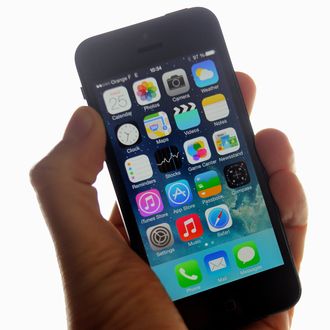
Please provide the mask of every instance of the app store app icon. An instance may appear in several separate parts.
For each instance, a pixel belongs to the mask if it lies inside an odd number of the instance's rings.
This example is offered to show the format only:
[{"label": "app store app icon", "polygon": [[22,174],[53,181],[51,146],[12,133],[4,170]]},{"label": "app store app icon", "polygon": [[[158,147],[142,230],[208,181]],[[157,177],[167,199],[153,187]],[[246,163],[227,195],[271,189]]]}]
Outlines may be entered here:
[{"label": "app store app icon", "polygon": [[186,204],[189,204],[193,199],[191,190],[189,184],[187,180],[182,179],[168,184],[165,186],[165,190],[170,206],[175,207],[180,207]]}]

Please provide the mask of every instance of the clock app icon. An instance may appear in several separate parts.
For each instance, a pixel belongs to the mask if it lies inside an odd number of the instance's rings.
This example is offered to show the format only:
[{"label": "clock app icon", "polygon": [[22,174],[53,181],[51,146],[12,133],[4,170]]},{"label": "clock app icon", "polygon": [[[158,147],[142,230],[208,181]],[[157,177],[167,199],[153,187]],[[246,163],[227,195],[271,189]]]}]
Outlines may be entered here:
[{"label": "clock app icon", "polygon": [[139,142],[140,138],[140,133],[137,126],[135,124],[131,123],[127,123],[120,125],[117,129],[117,138],[120,143],[124,146],[131,146]]}]

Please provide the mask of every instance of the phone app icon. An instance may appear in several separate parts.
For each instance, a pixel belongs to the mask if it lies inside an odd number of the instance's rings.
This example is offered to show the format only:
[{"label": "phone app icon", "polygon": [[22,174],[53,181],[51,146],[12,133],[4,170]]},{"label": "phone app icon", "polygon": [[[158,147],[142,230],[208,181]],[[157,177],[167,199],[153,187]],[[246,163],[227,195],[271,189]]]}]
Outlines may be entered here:
[{"label": "phone app icon", "polygon": [[237,266],[240,268],[246,268],[256,264],[260,262],[260,257],[256,244],[252,241],[248,241],[250,242],[245,242],[241,244],[237,245],[233,248],[233,252],[235,257]]},{"label": "phone app icon", "polygon": [[214,253],[209,254],[204,257],[204,262],[207,269],[210,273],[216,272],[227,269],[230,266],[228,257],[226,252],[221,250]]},{"label": "phone app icon", "polygon": [[132,123],[125,123],[117,127],[116,132],[117,130],[117,138],[120,144],[125,147],[134,145],[140,141],[140,133],[138,128],[136,124]]},{"label": "phone app icon", "polygon": [[207,222],[209,229],[213,232],[217,232],[231,227],[233,222],[228,208],[226,204],[222,204],[217,206],[209,208],[205,211],[205,214]]},{"label": "phone app icon", "polygon": [[174,118],[178,129],[183,130],[189,129],[197,126],[200,125],[201,121],[198,110],[196,107],[195,103],[191,102],[186,103],[188,104],[182,104],[173,108],[174,112]]},{"label": "phone app icon", "polygon": [[190,204],[193,199],[191,190],[189,184],[187,180],[179,180],[174,182],[170,183],[165,186],[165,190],[169,203],[171,207],[180,207],[186,204]]},{"label": "phone app icon", "polygon": [[107,111],[111,114],[117,114],[122,112],[127,111],[131,108],[132,104],[127,90],[124,86],[120,86],[104,91],[103,96]]},{"label": "phone app icon", "polygon": [[188,92],[190,88],[189,82],[186,73],[182,68],[163,73],[162,79],[166,92],[169,96],[174,96]]},{"label": "phone app icon", "polygon": [[136,201],[138,208],[138,210],[141,216],[146,217],[159,213],[163,211],[164,207],[159,191],[156,189],[151,189],[137,194],[136,197]]},{"label": "phone app icon", "polygon": [[222,189],[222,187],[220,179],[216,171],[212,170],[211,170],[199,174],[195,176],[194,180],[197,193],[198,193],[199,197],[203,198],[207,198],[221,193]]},{"label": "phone app icon", "polygon": [[239,141],[236,132],[234,128],[230,127],[225,129],[217,131],[213,134],[213,139],[215,147],[219,155],[224,155],[237,151],[240,147]]},{"label": "phone app icon", "polygon": [[182,164],[180,153],[177,147],[175,146],[167,146],[156,151],[155,154],[156,161],[158,169],[163,173],[167,173],[168,172],[177,170],[181,168]]},{"label": "phone app icon", "polygon": [[189,241],[195,239],[203,235],[203,229],[200,218],[197,214],[191,214],[182,217],[176,220],[176,226],[181,240],[184,241]]},{"label": "phone app icon", "polygon": [[179,285],[184,288],[200,283],[202,280],[202,274],[200,269],[196,260],[190,260],[176,265],[175,270],[176,275]]},{"label": "phone app icon", "polygon": [[150,178],[153,176],[153,172],[148,156],[147,156],[143,154],[143,155],[136,156],[128,159],[125,162],[125,166],[129,180],[134,183],[142,181]]},{"label": "phone app icon", "polygon": [[227,183],[230,188],[236,188],[247,184],[250,182],[250,178],[246,164],[242,161],[241,161],[224,167],[224,173],[226,180]]},{"label": "phone app icon", "polygon": [[134,82],[133,84],[133,88],[135,95],[137,101],[139,105],[145,105],[159,101],[161,97],[160,91],[157,82],[154,78],[150,77]]},{"label": "phone app icon", "polygon": [[165,223],[161,223],[161,224],[154,226],[148,228],[146,232],[150,246],[154,251],[158,251],[171,246],[175,243],[174,242],[173,234],[169,225],[169,224]]},{"label": "phone app icon", "polygon": [[205,115],[208,121],[214,121],[227,117],[229,114],[229,109],[226,100],[225,96],[222,94],[216,94],[211,96],[207,97],[202,100],[202,104]]},{"label": "phone app icon", "polygon": [[211,158],[211,154],[209,146],[207,141],[205,137],[202,136],[189,140],[184,143],[184,148],[187,159],[190,164],[194,164],[202,162],[207,160]]},{"label": "phone app icon", "polygon": [[192,72],[193,76],[196,86],[201,88],[212,85],[218,82],[219,78],[217,70],[213,61],[211,60],[207,60],[194,64],[192,67]]},{"label": "phone app icon", "polygon": [[171,126],[167,115],[165,112],[161,111],[159,112],[148,115],[144,117],[144,124],[147,134],[150,139],[158,139],[164,137],[168,135],[172,132]]}]

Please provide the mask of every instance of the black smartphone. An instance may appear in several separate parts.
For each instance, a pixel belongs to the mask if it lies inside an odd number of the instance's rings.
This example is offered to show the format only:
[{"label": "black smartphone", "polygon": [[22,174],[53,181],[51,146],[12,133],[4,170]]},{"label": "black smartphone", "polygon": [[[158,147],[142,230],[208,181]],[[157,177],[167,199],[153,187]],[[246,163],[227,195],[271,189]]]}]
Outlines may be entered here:
[{"label": "black smartphone", "polygon": [[288,308],[298,301],[301,291],[299,281],[281,223],[279,213],[268,188],[268,179],[256,153],[253,133],[245,106],[218,21],[213,13],[203,8],[191,8],[172,13],[156,19],[93,37],[82,42],[76,52],[76,63],[84,95],[89,105],[96,109],[103,118],[107,134],[106,156],[108,166],[132,248],[148,262],[182,315],[188,327],[197,329],[230,328]]}]

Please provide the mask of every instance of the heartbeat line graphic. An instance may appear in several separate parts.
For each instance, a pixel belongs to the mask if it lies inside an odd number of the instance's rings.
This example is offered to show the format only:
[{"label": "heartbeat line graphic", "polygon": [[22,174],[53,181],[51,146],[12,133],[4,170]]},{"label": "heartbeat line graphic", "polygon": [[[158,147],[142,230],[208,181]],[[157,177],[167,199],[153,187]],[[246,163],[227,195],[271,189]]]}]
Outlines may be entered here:
[{"label": "heartbeat line graphic", "polygon": [[165,163],[170,163],[174,157],[175,158],[178,159],[179,157],[179,152],[175,153],[177,154],[172,154],[172,153],[171,151],[170,156],[168,160],[165,156],[164,159],[160,162],[162,163],[157,163],[158,166],[162,166]]}]

